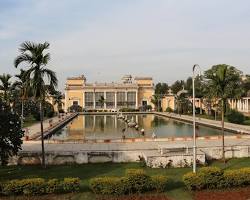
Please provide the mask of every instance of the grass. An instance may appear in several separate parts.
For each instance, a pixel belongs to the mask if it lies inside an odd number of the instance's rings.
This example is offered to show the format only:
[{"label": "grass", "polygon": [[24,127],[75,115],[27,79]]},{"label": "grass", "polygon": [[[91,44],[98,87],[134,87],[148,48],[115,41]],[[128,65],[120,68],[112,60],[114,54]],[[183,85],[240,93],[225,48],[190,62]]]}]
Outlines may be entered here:
[{"label": "grass", "polygon": [[[215,119],[214,115],[200,114],[196,114],[196,117],[198,117],[206,119],[215,120]],[[246,116],[245,117],[245,121],[240,125],[250,125],[250,117]],[[216,121],[220,121],[221,120],[221,116],[219,115],[217,115],[216,120]],[[225,122],[229,122],[227,118],[225,116]],[[190,116],[193,114],[189,114]]]},{"label": "grass", "polygon": [[[38,121],[31,115],[26,117],[25,117],[23,126],[24,128],[27,127],[34,125],[32,124],[40,123],[40,121]],[[44,120],[48,119],[48,117],[44,117]]]},{"label": "grass", "polygon": [[[154,175],[159,174],[166,175],[173,180],[173,181],[166,192],[167,196],[174,200],[175,199],[190,200],[192,199],[192,195],[185,187],[182,181],[182,176],[186,173],[191,171],[191,168],[184,168],[154,169],[146,167],[141,163],[124,163],[120,164],[108,163],[104,163],[100,164],[95,164],[73,165],[47,166],[49,167],[47,169],[43,169],[39,166],[12,166],[0,167],[0,181],[3,181],[11,179],[15,179],[37,177],[41,177],[47,179],[52,178],[75,177],[79,177],[81,180],[81,188],[82,188],[80,193],[71,195],[69,199],[78,200],[95,200],[95,195],[90,192],[88,188],[89,179],[94,177],[101,176],[123,176],[126,169],[131,168],[142,168],[150,175]],[[250,158],[242,158],[238,159],[231,159],[225,164],[219,161],[215,161],[210,163],[211,166],[217,166],[223,169],[235,169],[250,166]],[[59,195],[57,199],[62,199]],[[39,198],[31,198],[34,199],[41,199]]]},{"label": "grass", "polygon": [[23,127],[28,127],[34,124],[40,122],[38,121],[32,116],[27,116],[26,118],[25,116]]}]

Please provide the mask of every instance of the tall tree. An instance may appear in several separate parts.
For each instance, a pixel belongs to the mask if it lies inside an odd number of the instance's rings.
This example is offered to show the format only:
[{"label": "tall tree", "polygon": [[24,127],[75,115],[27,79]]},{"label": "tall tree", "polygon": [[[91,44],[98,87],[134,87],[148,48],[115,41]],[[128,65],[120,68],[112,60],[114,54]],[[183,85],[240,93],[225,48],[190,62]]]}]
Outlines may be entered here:
[{"label": "tall tree", "polygon": [[13,86],[11,82],[10,83],[11,75],[9,74],[4,74],[0,75],[0,90],[4,91],[3,92],[3,97],[4,101],[8,104],[10,103],[10,96],[13,89]]},{"label": "tall tree", "polygon": [[157,83],[155,87],[155,94],[168,94],[169,87],[167,83]]},{"label": "tall tree", "polygon": [[162,96],[159,94],[154,94],[152,97],[151,101],[154,105],[157,111],[159,112],[161,108],[161,102]]},{"label": "tall tree", "polygon": [[250,96],[250,75],[245,75],[242,79],[242,87],[244,91],[243,95],[246,96]]},{"label": "tall tree", "polygon": [[56,91],[52,94],[53,96],[53,104],[56,105],[57,105],[58,112],[60,112],[60,110],[62,110],[63,101],[62,103],[63,96],[61,92],[60,91]]},{"label": "tall tree", "polygon": [[225,64],[222,64],[218,65],[212,66],[212,68],[206,71],[205,70],[205,74],[207,90],[206,90],[212,98],[219,99],[220,105],[221,115],[221,119],[222,141],[222,158],[225,163],[225,151],[224,130],[224,120],[226,103],[228,98],[235,98],[240,97],[243,91],[242,90],[240,86],[241,84],[241,75],[242,73],[234,67]]},{"label": "tall tree", "polygon": [[17,79],[13,84],[13,87],[19,91],[19,95],[21,98],[21,120],[23,126],[24,112],[24,100],[28,98],[28,94],[30,89],[30,80],[25,70],[21,69],[20,72],[20,74],[16,75]]},{"label": "tall tree", "polygon": [[0,164],[2,165],[6,165],[10,156],[16,155],[21,148],[23,133],[22,129],[21,128],[21,124],[19,116],[15,113],[11,111],[10,107],[0,99]]},{"label": "tall tree", "polygon": [[17,67],[22,63],[25,63],[29,65],[29,69],[27,69],[27,75],[30,79],[30,83],[33,93],[34,98],[40,103],[40,116],[41,132],[42,154],[42,163],[43,167],[46,167],[45,162],[44,140],[43,127],[43,108],[46,96],[51,88],[57,87],[57,78],[55,72],[51,70],[46,67],[50,59],[50,54],[44,51],[49,50],[49,43],[47,42],[43,43],[23,42],[19,48],[20,54],[14,61],[14,66]]},{"label": "tall tree", "polygon": [[173,83],[171,87],[173,94],[177,94],[180,90],[182,90],[185,85],[185,82],[182,80],[178,80],[174,83]]}]

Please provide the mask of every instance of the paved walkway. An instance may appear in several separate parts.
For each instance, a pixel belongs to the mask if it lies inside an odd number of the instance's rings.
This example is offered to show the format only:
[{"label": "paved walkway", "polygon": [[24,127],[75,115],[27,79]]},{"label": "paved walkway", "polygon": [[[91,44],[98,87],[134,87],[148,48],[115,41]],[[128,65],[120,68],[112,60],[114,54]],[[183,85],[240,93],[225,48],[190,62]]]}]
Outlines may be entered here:
[{"label": "paved walkway", "polygon": [[[73,151],[77,152],[82,151],[118,151],[131,150],[135,151],[144,150],[154,150],[158,148],[158,145],[167,145],[171,147],[182,144],[191,148],[193,144],[192,140],[181,141],[178,140],[174,141],[159,141],[137,142],[127,142],[93,143],[68,143],[70,142],[64,143],[48,143],[48,141],[45,141],[45,147],[46,151]],[[225,146],[250,146],[250,137],[246,136],[238,139],[236,138],[225,137]],[[197,139],[197,145],[199,148],[212,147],[221,147],[222,142],[221,139]],[[22,146],[23,151],[41,151],[41,141],[25,141]]]},{"label": "paved walkway", "polygon": [[[250,136],[250,126],[245,125],[241,125],[225,122],[225,130],[230,130],[234,132],[244,134],[249,134]],[[191,122],[193,122],[193,118],[192,116],[184,115],[179,115],[174,113],[160,112],[156,112],[157,116],[158,115],[169,117],[174,119],[186,121]],[[196,116],[196,120],[197,124],[199,124],[213,127],[221,129],[221,121],[217,121],[203,118],[197,117]]]},{"label": "paved walkway", "polygon": [[[44,120],[43,124],[44,130],[45,131],[49,130],[49,129],[57,124],[62,121],[62,119],[71,115],[72,114],[68,113],[66,114],[65,114],[59,118],[60,117],[56,116],[55,117]],[[41,129],[40,122],[38,122],[28,127],[24,128],[25,132],[25,136],[27,136],[31,137],[35,135],[39,134]]]}]

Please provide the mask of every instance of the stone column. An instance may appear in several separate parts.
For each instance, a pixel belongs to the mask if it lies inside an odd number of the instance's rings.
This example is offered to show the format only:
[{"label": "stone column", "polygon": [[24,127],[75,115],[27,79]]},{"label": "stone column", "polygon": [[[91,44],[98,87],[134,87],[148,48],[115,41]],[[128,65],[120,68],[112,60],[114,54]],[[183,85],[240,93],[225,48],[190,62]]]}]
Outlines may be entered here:
[{"label": "stone column", "polygon": [[127,108],[128,106],[128,105],[127,102],[128,104],[127,99],[128,101],[127,94],[127,89],[125,92],[125,100]]},{"label": "stone column", "polygon": [[244,112],[247,112],[247,100],[245,98],[244,103]]},{"label": "stone column", "polygon": [[117,117],[114,117],[114,125],[116,129],[117,127]]},{"label": "stone column", "polygon": [[135,106],[137,110],[138,108],[138,91],[136,91],[136,105]]},{"label": "stone column", "polygon": [[117,109],[117,91],[115,91],[115,109]]},{"label": "stone column", "polygon": [[83,92],[82,101],[82,107],[85,108],[85,92]]},{"label": "stone column", "polygon": [[106,91],[104,91],[104,100],[105,98],[104,105],[104,109],[106,109]]},{"label": "stone column", "polygon": [[246,107],[248,113],[249,111],[249,99],[247,97],[247,102]]},{"label": "stone column", "polygon": [[103,118],[104,116],[104,124],[106,127],[107,118],[106,117],[108,116],[104,115]]},{"label": "stone column", "polygon": [[97,108],[96,107],[95,96],[95,92],[93,92],[93,109]]}]

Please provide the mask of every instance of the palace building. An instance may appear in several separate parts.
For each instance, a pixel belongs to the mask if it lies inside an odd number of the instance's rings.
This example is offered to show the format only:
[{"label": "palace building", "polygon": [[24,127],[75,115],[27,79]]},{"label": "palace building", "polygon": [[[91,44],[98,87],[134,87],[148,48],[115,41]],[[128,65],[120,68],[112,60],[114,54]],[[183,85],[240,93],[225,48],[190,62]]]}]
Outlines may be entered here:
[{"label": "palace building", "polygon": [[134,78],[130,75],[125,75],[120,82],[102,83],[88,83],[84,75],[77,77],[71,77],[67,79],[65,86],[65,103],[64,101],[65,111],[73,105],[78,105],[87,110],[95,109],[118,110],[121,108],[133,108],[137,109],[141,107],[145,107],[148,105],[154,106],[151,102],[152,95],[154,94],[154,86],[152,77],[136,77]]}]

